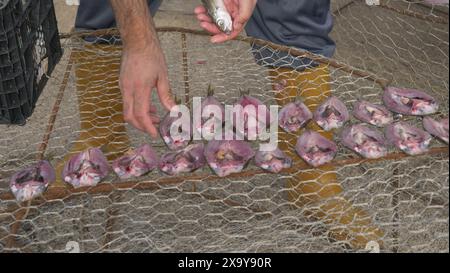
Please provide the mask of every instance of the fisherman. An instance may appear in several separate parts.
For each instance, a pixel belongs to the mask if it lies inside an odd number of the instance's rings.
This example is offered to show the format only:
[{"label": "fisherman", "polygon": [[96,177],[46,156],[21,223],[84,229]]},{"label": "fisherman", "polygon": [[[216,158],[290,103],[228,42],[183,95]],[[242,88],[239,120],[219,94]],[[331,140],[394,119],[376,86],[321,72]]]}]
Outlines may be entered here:
[{"label": "fisherman", "polygon": [[[75,52],[77,84],[81,126],[81,134],[72,149],[72,153],[81,151],[92,146],[103,146],[108,157],[112,159],[129,149],[129,142],[124,125],[124,121],[156,138],[157,130],[154,124],[158,123],[154,105],[150,104],[152,90],[156,88],[161,104],[169,111],[175,104],[171,96],[168,75],[168,69],[152,18],[163,0],[81,0],[77,15],[75,26],[77,30],[95,30],[116,27],[116,21],[120,31],[123,47],[121,66],[106,54],[98,55],[88,49]],[[212,34],[211,43],[219,43],[234,39],[245,29],[247,35],[287,46],[303,49],[327,57],[332,57],[335,51],[335,44],[329,35],[333,26],[333,19],[330,10],[330,0],[231,0],[227,2],[233,21],[233,32],[229,35],[220,32],[209,16],[203,6],[196,7],[195,12],[201,27]],[[260,50],[256,48],[259,53],[255,56],[258,63],[267,67],[276,92],[276,99],[281,106],[299,97],[313,111],[331,95],[330,76],[328,67],[300,58],[295,58],[286,53],[274,52],[268,49]],[[353,207],[348,201],[342,199],[324,203],[314,211],[309,211],[309,215],[337,225],[346,224],[353,221],[357,222],[360,226],[337,230],[331,236],[338,240],[349,242],[356,247],[364,247],[369,240],[378,240],[383,234],[373,226],[365,213]],[[322,168],[296,173],[288,182],[290,190],[289,200],[299,206],[313,204],[325,198],[337,197],[343,190],[337,180],[335,169],[331,167]],[[280,132],[280,148],[291,155],[295,146],[296,137]],[[100,44],[90,47],[116,54],[120,49]],[[106,79],[116,85],[105,88],[95,84],[95,80]],[[309,129],[317,130],[330,140],[333,136],[331,132],[323,132],[316,124],[311,124]],[[92,71],[96,71],[98,75],[93,75]],[[120,79],[115,78],[120,72]],[[120,89],[116,86],[119,80]]]}]

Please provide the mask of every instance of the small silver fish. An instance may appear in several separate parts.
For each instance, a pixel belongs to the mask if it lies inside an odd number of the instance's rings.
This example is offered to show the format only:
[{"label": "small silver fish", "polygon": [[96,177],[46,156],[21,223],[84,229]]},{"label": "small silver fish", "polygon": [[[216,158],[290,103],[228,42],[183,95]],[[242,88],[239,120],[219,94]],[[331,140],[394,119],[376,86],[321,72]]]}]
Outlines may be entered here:
[{"label": "small silver fish", "polygon": [[227,10],[226,8],[223,0],[202,0],[202,2],[207,10],[210,17],[212,18],[214,22],[221,31],[227,34],[230,34],[233,30],[233,22],[231,16]]}]

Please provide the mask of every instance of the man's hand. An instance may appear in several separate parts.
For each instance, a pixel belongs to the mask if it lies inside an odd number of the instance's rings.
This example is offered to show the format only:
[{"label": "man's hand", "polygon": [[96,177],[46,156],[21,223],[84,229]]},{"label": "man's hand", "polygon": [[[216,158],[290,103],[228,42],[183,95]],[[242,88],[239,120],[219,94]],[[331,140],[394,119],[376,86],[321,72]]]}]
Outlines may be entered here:
[{"label": "man's hand", "polygon": [[251,17],[256,6],[257,0],[224,0],[225,5],[233,20],[233,29],[232,33],[228,35],[220,31],[208,14],[207,10],[204,6],[200,6],[195,9],[195,12],[202,28],[211,33],[214,36],[210,39],[212,43],[221,43],[236,38],[243,30],[246,24]]},{"label": "man's hand", "polygon": [[157,89],[160,100],[163,106],[169,111],[175,104],[170,93],[170,89],[166,62],[157,36],[146,0],[111,0],[120,31],[123,42],[123,52],[119,84],[123,95],[124,111],[124,120],[138,129],[149,134],[154,138],[159,135],[155,126],[160,120],[156,115],[156,108],[151,105],[151,96],[153,88]]},{"label": "man's hand", "polygon": [[152,89],[156,87],[161,103],[168,111],[175,105],[170,94],[169,82],[167,72],[167,66],[162,52],[158,45],[150,44],[145,48],[137,50],[124,48],[122,60],[120,79],[120,87],[123,95],[124,109],[124,120],[138,129],[148,133],[155,139],[158,135],[155,125],[161,120],[156,115],[156,107],[151,104],[151,99]]}]

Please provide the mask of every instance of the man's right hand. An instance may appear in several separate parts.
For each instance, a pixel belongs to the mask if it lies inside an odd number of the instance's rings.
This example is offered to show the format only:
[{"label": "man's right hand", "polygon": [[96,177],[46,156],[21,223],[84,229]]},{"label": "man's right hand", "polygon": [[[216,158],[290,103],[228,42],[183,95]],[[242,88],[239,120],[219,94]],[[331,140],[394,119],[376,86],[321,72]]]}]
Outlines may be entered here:
[{"label": "man's right hand", "polygon": [[138,129],[149,134],[154,138],[158,137],[158,132],[155,126],[159,121],[159,117],[156,116],[156,108],[151,103],[152,92],[153,88],[157,89],[160,100],[163,106],[170,111],[175,104],[170,93],[167,65],[157,36],[146,0],[111,0],[120,31],[123,42],[123,52],[120,77],[119,82],[123,96],[124,108],[124,120]]},{"label": "man's right hand", "polygon": [[175,104],[171,96],[166,62],[158,41],[155,39],[151,41],[143,48],[136,49],[134,48],[124,48],[122,59],[120,78],[120,87],[123,95],[124,109],[124,120],[140,130],[149,134],[154,138],[158,137],[158,132],[155,126],[160,120],[156,113],[156,107],[151,103],[152,91],[156,87],[161,104],[169,111]]}]

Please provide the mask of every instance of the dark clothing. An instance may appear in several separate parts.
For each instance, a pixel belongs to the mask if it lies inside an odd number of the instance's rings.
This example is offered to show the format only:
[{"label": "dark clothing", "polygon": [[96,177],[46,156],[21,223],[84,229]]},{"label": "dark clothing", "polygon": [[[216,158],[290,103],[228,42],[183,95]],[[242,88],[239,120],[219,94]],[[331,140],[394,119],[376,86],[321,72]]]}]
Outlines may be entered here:
[{"label": "dark clothing", "polygon": [[[335,42],[328,36],[333,26],[333,20],[330,10],[330,0],[259,0],[253,16],[249,21],[246,27],[246,31],[249,36],[266,40],[279,44],[306,50],[323,56],[330,57],[334,54],[335,48]],[[81,0],[76,20],[76,29],[94,29],[92,30],[115,27],[115,22],[113,12],[108,0]],[[309,63],[308,60],[295,58],[284,52],[254,47],[254,53],[257,60],[261,65],[276,66],[299,67],[306,62]],[[152,14],[156,12],[162,1],[163,0],[148,0]]]},{"label": "dark clothing", "polygon": [[333,19],[330,10],[330,0],[260,0],[252,17],[247,24],[246,31],[249,36],[267,40],[279,44],[307,50],[314,53],[330,57],[334,54],[335,44],[329,36],[333,26]]},{"label": "dark clothing", "polygon": [[[94,30],[111,28],[116,26],[116,24],[113,11],[109,0],[80,0],[80,5],[77,14],[75,24],[75,29]],[[149,3],[151,13],[154,15],[158,9],[162,2],[162,0],[147,0]]]},{"label": "dark clothing", "polygon": [[[246,31],[249,36],[270,41],[274,43],[284,45],[309,51],[313,53],[329,57],[333,56],[336,47],[334,42],[329,35],[333,26],[333,19],[330,9],[330,0],[259,0],[253,16],[249,21],[246,27]],[[255,47],[254,52],[256,59],[261,65],[265,65],[277,67],[283,66],[299,68],[305,64],[309,65],[311,61],[304,59],[294,58],[285,52]]]}]

